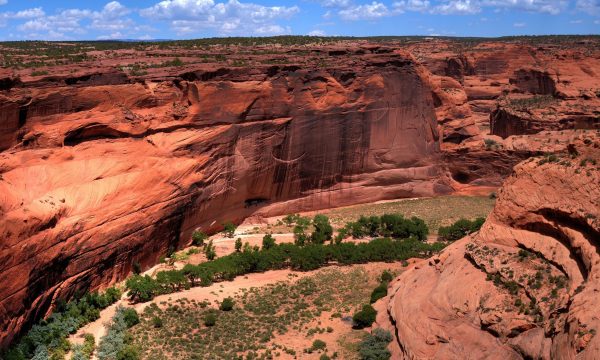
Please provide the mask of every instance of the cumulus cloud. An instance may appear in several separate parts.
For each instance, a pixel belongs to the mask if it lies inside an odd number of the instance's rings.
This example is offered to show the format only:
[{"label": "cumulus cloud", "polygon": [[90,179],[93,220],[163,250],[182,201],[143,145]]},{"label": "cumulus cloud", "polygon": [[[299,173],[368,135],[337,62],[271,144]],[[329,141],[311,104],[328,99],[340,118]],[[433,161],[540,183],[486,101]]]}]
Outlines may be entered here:
[{"label": "cumulus cloud", "polygon": [[398,1],[394,2],[392,6],[399,11],[413,11],[424,12],[430,9],[430,2],[427,0],[406,0],[402,1]]},{"label": "cumulus cloud", "polygon": [[24,19],[27,20],[16,26],[17,30],[25,34],[25,38],[47,39],[51,40],[62,39],[69,39],[76,35],[81,35],[86,34],[88,29],[92,29],[110,32],[108,35],[102,35],[98,38],[115,38],[115,36],[124,35],[118,32],[124,30],[136,32],[139,27],[133,20],[125,17],[132,11],[117,1],[112,1],[105,4],[99,11],[95,11],[88,9],[79,9],[75,8],[62,10],[54,14],[50,15],[46,14],[41,8],[35,8],[23,10],[15,13],[4,13],[0,15],[0,19]]},{"label": "cumulus cloud", "polygon": [[290,33],[289,28],[281,26],[276,22],[290,18],[299,12],[298,6],[265,6],[257,4],[241,2],[237,0],[230,0],[226,2],[216,2],[212,0],[164,0],[148,8],[141,10],[140,14],[144,17],[156,20],[163,20],[170,21],[173,28],[179,33],[185,33],[198,32],[202,30],[214,30],[222,34],[275,34]]},{"label": "cumulus cloud", "polygon": [[477,1],[465,0],[450,0],[452,1],[447,1],[434,7],[430,12],[449,15],[450,14],[473,14],[477,13],[481,11],[481,7]]},{"label": "cumulus cloud", "polygon": [[339,13],[340,17],[346,20],[372,20],[377,19],[383,17],[392,15],[392,12],[388,9],[386,5],[380,2],[373,1],[371,4],[356,5],[340,10]]}]

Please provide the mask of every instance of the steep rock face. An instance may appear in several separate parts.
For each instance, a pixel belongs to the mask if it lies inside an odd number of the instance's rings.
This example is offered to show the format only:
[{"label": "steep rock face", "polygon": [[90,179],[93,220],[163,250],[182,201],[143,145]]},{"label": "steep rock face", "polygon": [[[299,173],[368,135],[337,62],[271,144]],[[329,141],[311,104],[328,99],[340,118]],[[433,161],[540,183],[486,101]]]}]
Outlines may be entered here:
[{"label": "steep rock face", "polygon": [[521,91],[534,94],[553,95],[556,90],[556,82],[553,76],[550,75],[547,71],[543,71],[536,69],[520,69],[515,71],[513,75],[508,81]]},{"label": "steep rock face", "polygon": [[406,271],[393,284],[387,310],[388,317],[379,317],[382,326],[391,327],[397,337],[391,348],[397,358],[463,358],[467,353],[469,358],[512,359],[595,359],[600,352],[600,338],[595,334],[600,328],[598,316],[600,281],[600,258],[598,249],[600,236],[600,172],[596,164],[600,163],[600,138],[589,131],[569,152],[550,158],[531,159],[518,165],[502,187],[496,207],[480,231],[451,245],[439,255]]},{"label": "steep rock face", "polygon": [[147,267],[171,249],[187,244],[193,229],[215,230],[226,220],[238,221],[255,213],[272,214],[322,208],[396,197],[432,195],[452,191],[439,164],[439,140],[430,82],[426,73],[406,54],[368,55],[348,68],[305,70],[293,66],[250,69],[191,69],[169,80],[151,79],[133,83],[121,76],[81,76],[72,81],[54,79],[55,86],[25,85],[5,93],[1,106],[10,109],[2,120],[2,142],[10,148],[0,154],[0,278],[9,280],[0,282],[0,331],[4,345],[26,324],[43,316],[58,298],[68,298],[81,291],[99,288],[124,278],[136,261]]}]

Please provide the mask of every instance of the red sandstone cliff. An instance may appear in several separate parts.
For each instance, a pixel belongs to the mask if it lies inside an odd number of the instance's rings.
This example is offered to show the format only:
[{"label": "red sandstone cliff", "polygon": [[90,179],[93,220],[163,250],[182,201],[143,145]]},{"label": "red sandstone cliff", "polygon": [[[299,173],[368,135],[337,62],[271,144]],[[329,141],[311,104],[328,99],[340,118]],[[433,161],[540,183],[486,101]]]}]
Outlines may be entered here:
[{"label": "red sandstone cliff", "polygon": [[426,73],[406,54],[364,56],[350,65],[327,69],[302,69],[294,66],[186,71],[172,79],[132,81],[121,74],[91,74],[74,78],[52,78],[14,88],[2,94],[4,133],[1,141],[6,150],[0,154],[0,278],[9,280],[0,282],[0,331],[5,344],[23,325],[44,315],[56,298],[67,298],[79,291],[101,287],[126,277],[134,261],[148,267],[169,249],[188,244],[191,232],[197,228],[212,229],[229,220],[238,221],[254,213],[286,213],[398,197],[433,195],[452,191],[439,164],[439,139],[431,89]]},{"label": "red sandstone cliff", "polygon": [[600,339],[596,333],[600,328],[600,321],[598,317],[600,280],[600,258],[598,249],[600,237],[600,138],[593,132],[587,132],[567,151],[555,157],[533,158],[518,165],[502,187],[497,204],[479,233],[456,242],[439,255],[403,273],[392,285],[386,316],[382,315],[378,319],[383,326],[391,326],[397,339],[391,347],[398,358],[421,359],[425,358],[452,359],[457,358],[524,359],[596,359],[600,353]]}]

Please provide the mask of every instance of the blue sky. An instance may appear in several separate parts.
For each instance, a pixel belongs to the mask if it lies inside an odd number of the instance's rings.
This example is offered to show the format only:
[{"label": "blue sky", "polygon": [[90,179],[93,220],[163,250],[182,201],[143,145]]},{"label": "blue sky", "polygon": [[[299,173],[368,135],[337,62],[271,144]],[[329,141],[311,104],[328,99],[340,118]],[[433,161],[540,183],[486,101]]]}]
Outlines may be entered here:
[{"label": "blue sky", "polygon": [[437,35],[460,36],[496,36],[530,34],[600,34],[600,0],[369,0],[180,0],[96,0],[80,1],[58,0],[0,0],[0,40],[41,39],[45,40],[118,39],[179,39],[221,36],[262,36],[291,34],[368,36],[373,35]]}]

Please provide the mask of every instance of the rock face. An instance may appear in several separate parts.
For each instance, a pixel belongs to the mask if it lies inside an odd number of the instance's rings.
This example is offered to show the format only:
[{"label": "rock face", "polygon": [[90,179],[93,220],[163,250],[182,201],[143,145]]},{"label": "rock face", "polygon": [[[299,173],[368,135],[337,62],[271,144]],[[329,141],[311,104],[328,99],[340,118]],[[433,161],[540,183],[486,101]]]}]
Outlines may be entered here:
[{"label": "rock face", "polygon": [[480,231],[451,245],[439,255],[406,271],[393,282],[387,310],[388,317],[380,316],[381,325],[391,327],[397,337],[391,349],[397,358],[463,358],[467,353],[469,358],[510,359],[596,359],[600,353],[600,338],[595,334],[600,328],[598,309],[600,305],[600,256],[598,250],[600,235],[600,137],[589,131],[566,152],[552,157],[532,158],[518,165],[502,187],[497,204]]},{"label": "rock face", "polygon": [[207,231],[218,229],[224,221],[238,221],[255,213],[274,214],[336,206],[381,199],[450,193],[450,181],[439,166],[440,146],[431,86],[426,71],[405,54],[384,54],[364,57],[350,67],[339,66],[333,69],[302,69],[298,67],[270,66],[255,68],[186,70],[169,80],[133,82],[125,76],[88,74],[74,79],[51,79],[7,91],[2,99],[2,145],[9,150],[0,153],[0,278],[9,280],[0,282],[0,329],[4,345],[26,324],[43,316],[58,298],[68,298],[79,292],[98,288],[125,278],[135,261],[149,267],[169,250],[188,244],[192,232],[199,227]]}]

